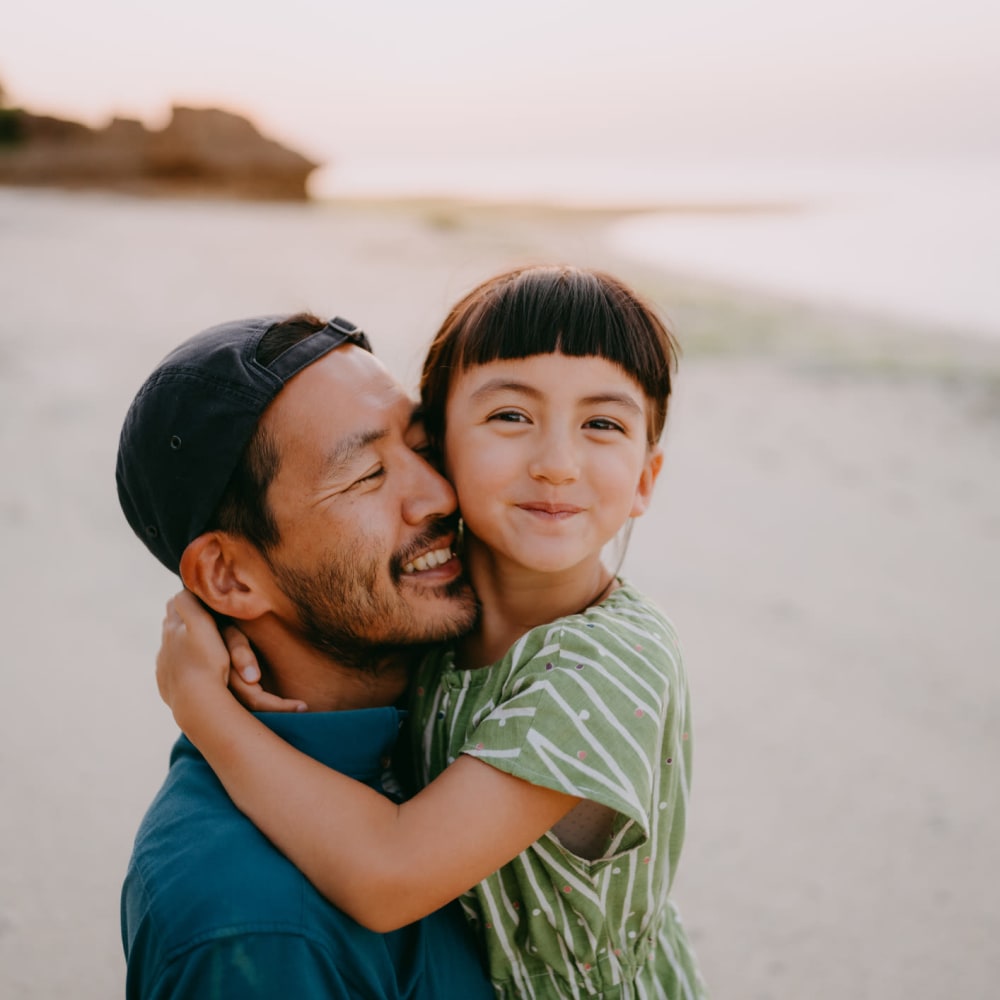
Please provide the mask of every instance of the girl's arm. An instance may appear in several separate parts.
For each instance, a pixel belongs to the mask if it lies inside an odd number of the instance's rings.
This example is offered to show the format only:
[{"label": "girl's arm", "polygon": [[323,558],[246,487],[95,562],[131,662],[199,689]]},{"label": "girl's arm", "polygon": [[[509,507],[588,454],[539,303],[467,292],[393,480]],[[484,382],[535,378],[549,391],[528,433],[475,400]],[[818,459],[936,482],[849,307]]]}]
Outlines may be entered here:
[{"label": "girl's arm", "polygon": [[328,768],[290,746],[241,707],[226,688],[230,659],[213,621],[191,594],[183,593],[169,604],[156,671],[161,693],[182,729],[201,751],[236,804],[329,900],[369,929],[382,932],[401,927],[441,907],[505,864],[546,832],[581,800],[506,774],[478,760],[463,756],[411,800],[398,805],[370,788]]}]

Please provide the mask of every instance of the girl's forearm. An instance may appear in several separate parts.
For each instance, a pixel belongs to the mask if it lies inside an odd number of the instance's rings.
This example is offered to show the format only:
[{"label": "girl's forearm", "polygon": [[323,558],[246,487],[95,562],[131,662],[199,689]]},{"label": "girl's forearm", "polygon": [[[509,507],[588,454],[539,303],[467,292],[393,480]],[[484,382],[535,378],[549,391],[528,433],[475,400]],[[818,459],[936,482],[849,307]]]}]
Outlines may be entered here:
[{"label": "girl's forearm", "polygon": [[536,786],[465,756],[411,800],[400,806],[365,785],[328,768],[289,745],[240,706],[228,692],[215,687],[192,695],[177,711],[178,722],[205,757],[236,804],[309,879],[325,897],[366,927],[382,932],[401,927],[436,910],[503,865],[549,829],[577,800],[558,792]]},{"label": "girl's forearm", "polygon": [[[237,807],[310,879],[324,896],[364,925],[383,921],[392,910],[393,886],[386,886],[388,899],[382,898],[383,871],[391,874],[392,831],[398,820],[398,806],[369,787],[328,768],[288,744],[240,706],[231,695],[216,688],[178,716],[178,723],[209,763]],[[412,921],[404,916],[398,926]]]}]

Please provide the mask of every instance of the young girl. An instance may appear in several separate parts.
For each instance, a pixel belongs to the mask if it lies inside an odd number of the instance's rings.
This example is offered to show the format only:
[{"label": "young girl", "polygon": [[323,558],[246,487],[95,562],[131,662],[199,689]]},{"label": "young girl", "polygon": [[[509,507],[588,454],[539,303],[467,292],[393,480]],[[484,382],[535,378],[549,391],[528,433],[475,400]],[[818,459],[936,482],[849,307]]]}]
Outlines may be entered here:
[{"label": "young girl", "polygon": [[551,267],[514,270],[483,283],[454,307],[434,341],[424,365],[421,392],[427,434],[456,490],[464,523],[464,560],[482,607],[475,631],[426,657],[412,689],[413,761],[422,790],[400,806],[299,754],[237,706],[219,669],[219,641],[207,616],[182,630],[166,630],[157,673],[179,724],[208,760],[237,804],[331,901],[375,931],[405,925],[458,896],[482,935],[498,997],[701,997],[702,987],[683,928],[668,898],[683,838],[690,763],[687,688],[675,631],[661,613],[602,563],[601,550],[648,507],[663,458],[659,447],[675,360],[674,341],[654,313],[619,281],[601,273]]}]

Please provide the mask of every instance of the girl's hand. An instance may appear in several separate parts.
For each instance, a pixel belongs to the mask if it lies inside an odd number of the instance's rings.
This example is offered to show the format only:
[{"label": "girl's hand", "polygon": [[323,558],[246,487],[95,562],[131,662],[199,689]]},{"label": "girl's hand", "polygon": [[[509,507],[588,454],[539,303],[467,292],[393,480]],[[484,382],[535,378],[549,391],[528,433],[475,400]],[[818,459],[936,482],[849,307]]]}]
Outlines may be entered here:
[{"label": "girl's hand", "polygon": [[254,652],[246,636],[235,625],[229,625],[222,630],[222,636],[228,650],[232,669],[229,675],[229,687],[238,701],[251,711],[262,712],[290,712],[305,711],[307,707],[304,702],[293,699],[287,699],[265,691],[261,685],[261,672]]},{"label": "girl's hand", "polygon": [[225,691],[230,673],[230,655],[213,619],[191,592],[183,590],[168,601],[161,634],[161,644],[156,663],[156,677],[160,695],[177,717],[186,697],[214,688]]}]

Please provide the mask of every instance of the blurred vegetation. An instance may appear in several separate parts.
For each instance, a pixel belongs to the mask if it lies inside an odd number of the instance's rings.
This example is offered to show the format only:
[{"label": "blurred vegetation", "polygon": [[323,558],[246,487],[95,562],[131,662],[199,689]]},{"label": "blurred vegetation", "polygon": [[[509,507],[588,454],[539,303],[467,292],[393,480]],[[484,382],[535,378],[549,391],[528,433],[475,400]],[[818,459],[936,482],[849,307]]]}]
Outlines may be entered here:
[{"label": "blurred vegetation", "polygon": [[0,108],[0,146],[17,144],[23,137],[23,120],[20,111],[15,109]]},{"label": "blurred vegetation", "polygon": [[2,83],[0,81],[0,146],[17,144],[23,137],[23,117],[20,109],[9,108],[7,104],[7,95]]}]

